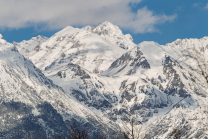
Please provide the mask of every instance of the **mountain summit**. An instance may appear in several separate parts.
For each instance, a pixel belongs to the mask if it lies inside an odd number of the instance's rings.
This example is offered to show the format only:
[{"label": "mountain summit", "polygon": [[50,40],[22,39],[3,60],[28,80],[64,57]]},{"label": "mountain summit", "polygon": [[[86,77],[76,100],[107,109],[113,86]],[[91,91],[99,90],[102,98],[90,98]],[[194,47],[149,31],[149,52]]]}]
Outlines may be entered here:
[{"label": "mountain summit", "polygon": [[118,26],[114,25],[111,23],[107,21],[106,21],[102,23],[101,23],[96,27],[88,26],[81,28],[84,29],[93,33],[97,34],[103,38],[120,47],[124,49],[130,49],[136,46],[133,41],[133,39],[131,35],[129,34],[124,35]]},{"label": "mountain summit", "polygon": [[56,69],[60,67],[68,65],[69,63],[78,64],[82,67],[94,73],[100,73],[105,70],[110,66],[110,63],[117,59],[121,54],[125,52],[125,50],[110,42],[98,35],[94,33],[87,31],[83,29],[75,28],[69,26],[58,32],[48,39],[43,38],[39,38],[34,39],[34,38],[28,41],[24,41],[15,45],[19,49],[21,53],[31,60],[32,60],[35,65],[42,70],[48,73],[53,69]]},{"label": "mountain summit", "polygon": [[3,37],[1,33],[0,35],[0,39],[3,39]]},{"label": "mountain summit", "polygon": [[6,43],[6,42],[3,38],[2,34],[0,34],[0,43]]}]

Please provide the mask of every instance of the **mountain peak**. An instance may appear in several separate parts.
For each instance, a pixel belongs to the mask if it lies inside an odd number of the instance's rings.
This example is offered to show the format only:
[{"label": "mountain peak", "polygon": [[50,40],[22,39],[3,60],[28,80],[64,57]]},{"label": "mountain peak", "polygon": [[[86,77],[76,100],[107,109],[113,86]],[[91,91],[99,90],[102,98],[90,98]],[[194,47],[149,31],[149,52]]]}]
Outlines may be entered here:
[{"label": "mountain peak", "polygon": [[98,34],[101,35],[101,34],[106,35],[115,35],[113,34],[119,35],[123,35],[123,34],[119,27],[107,21],[104,22],[99,24],[98,25],[94,30],[93,28],[93,32]]},{"label": "mountain peak", "polygon": [[38,35],[37,38],[47,38],[47,37],[40,35]]},{"label": "mountain peak", "polygon": [[188,38],[182,39],[177,39],[171,43],[167,43],[166,46],[176,47],[177,46],[179,48],[184,49],[182,50],[189,48],[187,49],[194,48],[199,49],[201,52],[205,47],[207,50],[208,46],[208,37],[204,37],[199,39],[195,38],[191,38],[187,39]]},{"label": "mountain peak", "polygon": [[6,40],[4,40],[2,35],[0,33],[0,43],[4,43],[2,44],[6,43]]},{"label": "mountain peak", "polygon": [[0,39],[3,39],[3,37],[1,33],[0,35]]},{"label": "mountain peak", "polygon": [[105,21],[99,24],[98,25],[98,26],[102,25],[111,26],[117,26],[108,21]]},{"label": "mountain peak", "polygon": [[[31,41],[33,40],[34,41],[43,40],[47,40],[48,38],[44,36],[40,35],[36,36],[38,37],[33,37],[32,36]],[[29,39],[29,41],[30,41],[30,40]]]},{"label": "mountain peak", "polygon": [[104,21],[106,22],[103,22],[97,25],[97,27],[90,26],[86,26],[81,29],[83,29],[96,34],[100,36],[106,40],[112,43],[113,44],[118,46],[124,49],[131,49],[136,46],[134,43],[132,36],[129,34],[124,35],[118,26],[115,25],[108,21]]}]

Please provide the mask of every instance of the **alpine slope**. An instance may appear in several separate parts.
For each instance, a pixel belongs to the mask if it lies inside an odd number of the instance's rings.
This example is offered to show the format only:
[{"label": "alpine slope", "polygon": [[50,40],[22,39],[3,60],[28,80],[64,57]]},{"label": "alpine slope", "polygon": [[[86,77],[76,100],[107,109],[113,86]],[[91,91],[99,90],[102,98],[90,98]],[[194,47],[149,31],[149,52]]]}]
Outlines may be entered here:
[{"label": "alpine slope", "polygon": [[[6,108],[6,102],[16,102],[30,106],[33,113],[38,113],[36,117],[42,114],[41,108],[37,107],[40,102],[46,102],[60,117],[65,125],[67,118],[72,118],[84,125],[88,124],[93,128],[92,137],[101,132],[111,135],[119,129],[123,130],[129,124],[126,119],[130,117],[134,119],[135,126],[142,127],[141,133],[148,139],[157,138],[162,139],[171,138],[175,131],[180,131],[181,138],[208,138],[208,124],[207,83],[203,75],[198,72],[199,63],[193,59],[187,57],[187,53],[195,57],[199,57],[206,63],[207,59],[208,45],[208,37],[197,39],[178,39],[171,43],[165,45],[161,45],[155,42],[146,41],[139,44],[135,44],[130,34],[124,35],[118,26],[106,21],[94,27],[88,26],[81,28],[75,28],[68,26],[55,34],[49,38],[41,36],[35,37],[28,41],[23,41],[19,43],[15,42],[12,45],[1,38],[2,53],[1,60],[17,74],[21,77],[21,82],[15,78],[15,83],[2,84],[3,88],[6,86],[11,89],[12,84],[19,84],[19,87],[23,82],[33,89],[36,93],[31,92],[27,99],[27,91],[14,94],[10,92],[2,103]],[[45,131],[50,129],[51,136],[59,132],[52,128],[41,126]],[[11,53],[15,53],[16,57],[12,59],[14,54],[10,57],[6,52]],[[24,97],[26,102],[21,102],[23,95]],[[46,126],[47,121],[41,123]],[[39,132],[35,129],[31,128],[32,131]],[[5,132],[1,135],[10,135]],[[203,68],[206,72],[206,64]],[[13,76],[7,76],[13,79]],[[5,120],[10,122],[9,119]]]}]

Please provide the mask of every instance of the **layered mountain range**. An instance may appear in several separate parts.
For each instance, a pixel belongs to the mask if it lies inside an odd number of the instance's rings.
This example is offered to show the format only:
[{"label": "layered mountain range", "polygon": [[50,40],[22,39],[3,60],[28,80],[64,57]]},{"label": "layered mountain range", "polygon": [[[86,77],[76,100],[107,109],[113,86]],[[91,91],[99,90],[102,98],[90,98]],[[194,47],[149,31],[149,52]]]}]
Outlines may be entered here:
[{"label": "layered mountain range", "polygon": [[90,132],[90,137],[95,139],[98,134],[107,134],[111,139],[119,131],[124,129],[129,124],[126,119],[133,118],[136,126],[142,127],[141,134],[146,135],[146,138],[169,138],[176,129],[182,132],[181,138],[207,138],[208,124],[207,85],[201,74],[196,70],[197,64],[190,60],[183,57],[188,52],[195,49],[207,60],[208,38],[177,40],[166,45],[160,45],[155,42],[143,42],[137,45],[134,42],[130,34],[124,35],[118,27],[106,21],[95,27],[87,26],[80,29],[69,26],[58,32],[49,38],[42,36],[35,37],[28,41],[8,43],[0,35],[1,87],[1,109],[0,117],[2,122],[0,126],[0,137],[5,138],[21,138],[26,128],[32,135],[39,135],[42,137],[54,138],[57,133],[63,136],[68,136],[67,129],[71,121],[76,121],[80,127],[87,127]]}]

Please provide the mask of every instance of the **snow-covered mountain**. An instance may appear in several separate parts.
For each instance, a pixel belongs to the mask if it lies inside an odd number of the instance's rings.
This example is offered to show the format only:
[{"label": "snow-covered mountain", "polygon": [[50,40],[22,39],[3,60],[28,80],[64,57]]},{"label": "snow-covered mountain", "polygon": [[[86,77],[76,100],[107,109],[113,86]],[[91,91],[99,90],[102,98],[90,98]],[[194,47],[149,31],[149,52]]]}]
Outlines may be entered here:
[{"label": "snow-covered mountain", "polygon": [[131,35],[129,34],[124,35],[118,26],[114,25],[111,23],[107,21],[106,21],[102,23],[101,23],[96,27],[90,26],[86,26],[81,29],[83,29],[88,31],[99,35],[100,36],[113,44],[114,44],[124,49],[131,49],[136,46]]},{"label": "snow-covered mountain", "polygon": [[15,42],[13,42],[13,45],[18,48],[18,51],[26,57],[30,56],[31,55],[33,54],[31,53],[37,52],[39,49],[39,44],[40,44],[48,39],[49,38],[40,35],[39,36],[31,38],[29,41],[25,41],[25,40],[19,43]]},{"label": "snow-covered mountain", "polygon": [[114,106],[117,101],[117,98],[113,91],[112,87],[104,80],[99,76],[95,74],[85,70],[78,65],[70,63],[68,65],[64,66],[52,71],[50,74],[47,74],[50,79],[54,81],[54,83],[62,87],[65,92],[71,97],[80,102],[84,105],[95,108],[98,110],[105,111],[106,109],[110,109]]},{"label": "snow-covered mountain", "polygon": [[207,37],[200,39],[190,39],[178,40],[166,45],[160,45],[155,42],[143,42],[137,45],[133,41],[131,35],[123,35],[121,30],[116,26],[108,22],[104,22],[95,27],[87,26],[80,29],[71,27],[67,27],[55,34],[50,39],[39,41],[33,41],[38,43],[33,43],[30,39],[29,44],[25,45],[22,43],[13,43],[18,49],[22,50],[32,46],[29,53],[25,53],[25,51],[20,51],[23,55],[29,59],[55,84],[61,87],[66,95],[65,96],[85,108],[91,113],[110,121],[116,125],[121,125],[126,122],[126,117],[135,117],[135,122],[143,127],[143,131],[147,136],[147,138],[169,138],[174,130],[178,129],[183,133],[182,137],[201,138],[207,136],[207,97],[207,90],[206,83],[198,73],[193,68],[195,65],[193,61],[180,58],[195,47],[206,59],[207,53],[208,41]]},{"label": "snow-covered mountain", "polygon": [[[154,116],[161,112],[164,114],[164,109],[166,109],[166,112],[171,109],[173,105],[177,103],[175,99],[179,100],[186,96],[186,89],[184,88],[180,78],[176,75],[178,74],[173,72],[174,68],[175,67],[180,69],[180,65],[177,65],[167,52],[162,49],[161,46],[156,43],[152,42],[144,42],[136,47],[125,53],[118,59],[112,63],[108,70],[107,70],[100,75],[105,76],[106,80],[117,86],[117,94],[120,98],[117,110],[120,116],[125,116],[125,114],[134,114],[138,117],[138,122],[143,123],[154,117]],[[156,54],[150,52],[146,53],[149,48],[153,48]],[[154,59],[149,59],[150,57],[157,57]],[[171,82],[177,82],[176,86]],[[157,64],[154,64],[156,60]],[[119,117],[116,114],[115,117]]]},{"label": "snow-covered mountain", "polygon": [[56,85],[42,73],[39,69],[35,67],[31,61],[27,59],[19,53],[16,47],[12,44],[8,43],[1,37],[0,42],[0,94],[1,98],[0,103],[0,138],[14,138],[12,139],[23,138],[26,134],[30,134],[34,138],[54,138],[57,133],[63,136],[69,136],[68,134],[67,123],[72,120],[77,122],[80,126],[84,126],[88,128],[91,136],[92,137],[99,133],[110,132],[111,136],[115,129],[116,129],[116,125],[112,123],[107,119],[101,118],[86,107],[78,103],[71,98],[67,96],[63,89]]},{"label": "snow-covered mountain", "polygon": [[26,56],[26,57],[33,61],[34,64],[43,71],[51,72],[49,70],[55,69],[68,64],[69,63],[78,64],[89,71],[96,73],[99,73],[107,69],[113,61],[117,59],[121,54],[125,52],[122,48],[118,47],[110,42],[107,41],[98,35],[87,31],[82,29],[75,28],[68,26],[59,32],[55,34],[50,38],[46,41],[37,46],[38,50],[35,48],[31,54],[32,55]]}]

